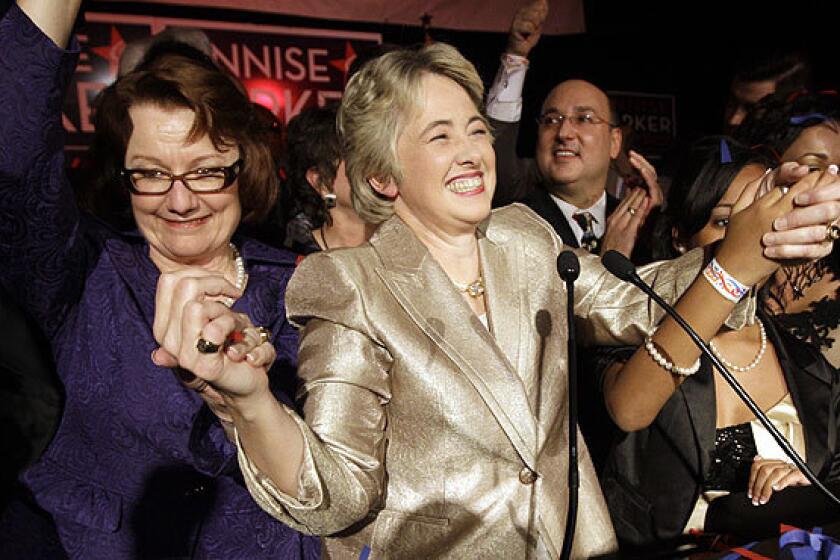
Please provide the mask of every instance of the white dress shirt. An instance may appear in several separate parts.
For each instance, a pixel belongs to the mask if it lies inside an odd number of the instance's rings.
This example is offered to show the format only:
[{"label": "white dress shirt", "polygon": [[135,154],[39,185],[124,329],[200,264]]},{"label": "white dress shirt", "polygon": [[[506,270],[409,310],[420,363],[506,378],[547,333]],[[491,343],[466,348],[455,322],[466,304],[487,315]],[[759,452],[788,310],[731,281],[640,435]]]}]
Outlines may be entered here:
[{"label": "white dress shirt", "polygon": [[528,68],[528,58],[506,53],[502,57],[502,62],[487,95],[486,112],[488,116],[498,121],[507,122],[517,122],[521,119],[522,103],[522,94],[525,78]]}]

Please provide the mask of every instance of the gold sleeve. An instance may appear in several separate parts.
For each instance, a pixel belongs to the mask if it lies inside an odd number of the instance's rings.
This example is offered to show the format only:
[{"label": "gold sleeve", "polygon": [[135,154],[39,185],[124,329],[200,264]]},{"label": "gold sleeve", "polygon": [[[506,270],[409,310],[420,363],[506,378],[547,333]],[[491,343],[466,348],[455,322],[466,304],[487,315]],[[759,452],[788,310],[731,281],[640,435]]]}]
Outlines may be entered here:
[{"label": "gold sleeve", "polygon": [[388,372],[392,361],[388,352],[365,332],[367,326],[358,291],[344,272],[332,261],[322,255],[313,255],[306,259],[295,274],[287,292],[287,308],[290,316],[301,328],[298,374],[303,384],[298,396],[302,402],[305,421],[289,410],[303,433],[305,450],[297,497],[287,496],[257,470],[239,445],[239,463],[249,491],[265,511],[293,528],[310,534],[327,535],[337,532],[364,518],[381,500],[385,474],[383,464],[386,422],[385,406],[391,398]]},{"label": "gold sleeve", "polygon": [[[581,260],[581,274],[575,285],[575,312],[581,340],[585,345],[640,345],[646,335],[652,332],[664,316],[664,311],[643,292],[631,283],[620,280],[607,271],[595,255],[582,255]],[[638,272],[641,278],[669,303],[674,304],[687,289],[697,276],[703,264],[703,248],[697,248],[676,259],[654,263],[639,268]]]}]

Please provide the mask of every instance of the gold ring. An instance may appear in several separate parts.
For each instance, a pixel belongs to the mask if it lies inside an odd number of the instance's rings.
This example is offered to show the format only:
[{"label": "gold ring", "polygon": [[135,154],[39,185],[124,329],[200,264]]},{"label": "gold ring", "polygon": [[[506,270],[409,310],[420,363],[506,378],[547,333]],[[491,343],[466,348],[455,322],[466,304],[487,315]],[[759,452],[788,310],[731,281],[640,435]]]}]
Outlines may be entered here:
[{"label": "gold ring", "polygon": [[825,240],[835,241],[840,238],[840,226],[836,223],[832,223],[827,226]]},{"label": "gold ring", "polygon": [[214,343],[203,338],[199,338],[196,344],[196,348],[199,353],[206,354],[212,354],[217,352],[221,347],[221,345]]},{"label": "gold ring", "polygon": [[270,330],[264,327],[256,327],[256,330],[259,336],[259,345],[266,343],[270,341],[272,335]]},{"label": "gold ring", "polygon": [[627,211],[631,216],[635,216],[638,210],[636,208],[630,207]]}]

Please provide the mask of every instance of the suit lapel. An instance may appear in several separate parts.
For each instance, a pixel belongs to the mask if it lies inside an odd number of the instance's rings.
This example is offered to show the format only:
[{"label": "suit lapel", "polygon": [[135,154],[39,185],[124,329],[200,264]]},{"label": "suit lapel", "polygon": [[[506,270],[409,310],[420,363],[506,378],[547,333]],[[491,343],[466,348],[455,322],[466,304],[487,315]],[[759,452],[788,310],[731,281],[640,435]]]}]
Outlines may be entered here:
[{"label": "suit lapel", "polygon": [[551,197],[545,190],[540,188],[531,193],[523,202],[549,223],[555,230],[565,245],[576,248],[580,247],[578,241],[565,216]]},{"label": "suit lapel", "polygon": [[[489,315],[504,318],[495,322],[498,343],[474,314],[429,252],[401,220],[395,217],[384,223],[370,241],[383,263],[376,271],[409,317],[454,364],[474,387],[525,463],[535,470],[536,426],[523,383],[509,361],[518,359],[519,336],[516,332],[520,314],[518,303],[498,303],[496,296],[490,297]],[[482,260],[489,295],[497,289],[506,297],[516,289],[511,286],[504,290],[502,276],[510,272],[506,249],[495,248],[489,240],[481,240]],[[509,320],[514,326],[505,325]]]},{"label": "suit lapel", "polygon": [[607,220],[615,210],[619,204],[620,200],[609,193],[606,193],[606,208],[605,217]]},{"label": "suit lapel", "polygon": [[154,321],[156,288],[160,272],[148,257],[148,246],[142,238],[133,238],[129,236],[112,238],[106,241],[106,249],[115,269],[124,282],[128,292],[135,300],[136,305],[140,311],[143,318],[151,330]]},{"label": "suit lapel", "polygon": [[792,335],[782,336],[772,319],[762,317],[770,341],[774,346],[790,393],[803,428],[806,453],[806,463],[818,475],[825,465],[826,459],[834,455],[835,451],[833,443],[836,439],[836,423],[831,398],[833,392],[830,368],[823,360],[819,360],[798,341],[788,346],[785,339],[792,340]]},{"label": "suit lapel", "polygon": [[[521,288],[521,271],[525,270],[525,263],[521,261],[523,256],[517,243],[507,239],[500,243],[489,240],[482,229],[479,238],[482,274],[487,292],[486,302],[489,327],[496,343],[503,352],[513,370],[521,374],[526,370],[520,362],[521,337],[528,331],[522,323],[526,318],[522,311],[525,305],[522,300],[526,291]],[[531,386],[530,380],[523,379],[527,388]]]},{"label": "suit lapel", "polygon": [[716,433],[716,421],[717,413],[714,378],[711,364],[703,357],[700,370],[696,374],[689,377],[681,384],[678,390],[684,400],[695,438],[699,457],[700,476],[705,476],[710,467],[710,455],[703,450],[714,449]]}]

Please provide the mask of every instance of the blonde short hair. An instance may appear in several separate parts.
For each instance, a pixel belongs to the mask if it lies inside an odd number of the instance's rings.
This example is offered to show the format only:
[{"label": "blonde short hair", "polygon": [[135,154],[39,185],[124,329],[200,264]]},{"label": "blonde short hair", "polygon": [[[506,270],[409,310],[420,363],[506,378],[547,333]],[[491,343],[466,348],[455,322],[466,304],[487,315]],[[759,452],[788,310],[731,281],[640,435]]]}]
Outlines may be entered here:
[{"label": "blonde short hair", "polygon": [[380,223],[393,215],[393,201],[379,194],[370,184],[369,179],[376,179],[384,183],[392,180],[399,185],[403,179],[402,170],[397,153],[397,142],[407,119],[420,106],[422,99],[422,78],[427,74],[439,75],[451,79],[465,90],[478,110],[483,113],[483,84],[474,66],[453,47],[442,42],[418,48],[392,51],[366,63],[347,85],[338,114],[338,126],[354,208],[361,218],[370,223]]}]

